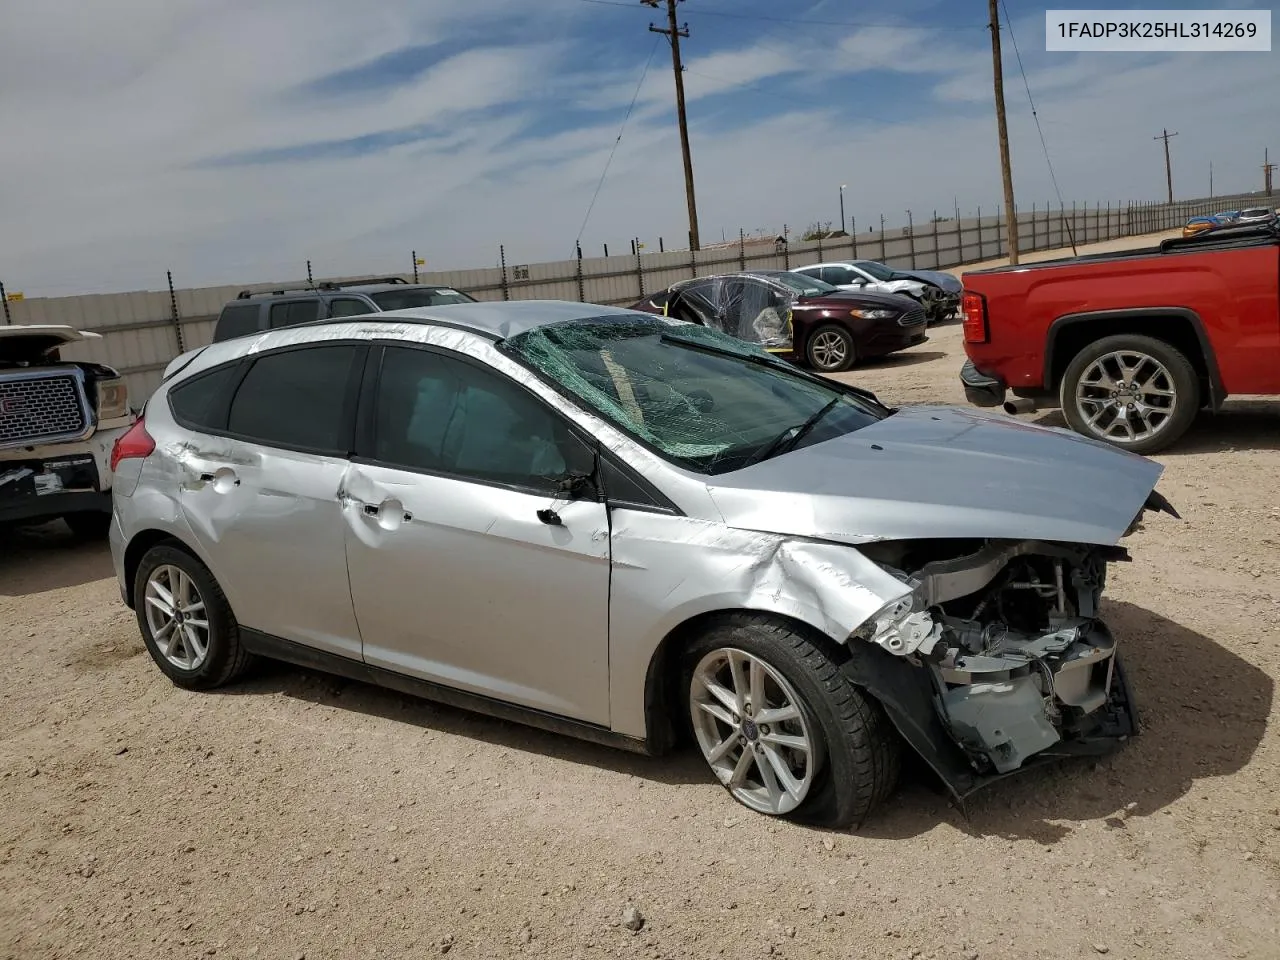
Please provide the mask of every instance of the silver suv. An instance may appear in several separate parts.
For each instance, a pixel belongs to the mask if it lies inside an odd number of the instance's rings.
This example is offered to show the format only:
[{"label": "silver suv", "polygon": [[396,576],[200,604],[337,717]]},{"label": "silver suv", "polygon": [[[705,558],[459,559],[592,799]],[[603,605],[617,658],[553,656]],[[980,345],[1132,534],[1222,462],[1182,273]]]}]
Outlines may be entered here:
[{"label": "silver suv", "polygon": [[1154,489],[1161,466],[1070,433],[941,406],[891,410],[863,391],[795,369],[759,348],[696,324],[591,304],[529,301],[461,304],[288,329],[208,347],[175,360],[137,425],[118,444],[111,547],[121,590],[155,662],[177,685],[203,690],[233,681],[261,654],[589,739],[658,755],[689,733],[717,779],[752,810],[833,825],[857,824],[893,790],[902,742],[923,756],[957,796],[1039,759],[1108,749],[1136,730],[1123,673],[1098,605],[1109,562],[1127,558],[1119,543],[1147,509],[1173,511]]}]

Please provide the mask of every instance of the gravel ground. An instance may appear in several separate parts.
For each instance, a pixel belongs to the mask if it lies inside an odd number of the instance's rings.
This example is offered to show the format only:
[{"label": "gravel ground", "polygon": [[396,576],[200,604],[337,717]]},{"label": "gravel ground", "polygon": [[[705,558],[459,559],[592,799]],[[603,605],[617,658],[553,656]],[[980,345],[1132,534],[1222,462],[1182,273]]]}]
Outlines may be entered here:
[{"label": "gravel ground", "polygon": [[[1115,569],[1106,612],[1124,646],[1145,732],[1109,760],[1072,762],[993,785],[960,811],[921,774],[910,772],[884,811],[855,834],[814,831],[748,813],[712,782],[691,751],[660,761],[638,758],[285,666],[265,666],[246,683],[211,695],[177,690],[152,665],[112,578],[106,547],[74,544],[58,524],[0,538],[0,640],[11,664],[0,702],[0,957],[265,957],[686,957],[1161,958],[1280,957],[1280,765],[1273,686],[1280,671],[1280,510],[1273,495],[1280,466],[1280,405],[1244,402],[1203,421],[1168,455],[1162,489],[1185,519],[1154,518],[1130,541],[1135,562]],[[908,353],[849,376],[892,402],[958,402],[959,327],[951,324]]]}]

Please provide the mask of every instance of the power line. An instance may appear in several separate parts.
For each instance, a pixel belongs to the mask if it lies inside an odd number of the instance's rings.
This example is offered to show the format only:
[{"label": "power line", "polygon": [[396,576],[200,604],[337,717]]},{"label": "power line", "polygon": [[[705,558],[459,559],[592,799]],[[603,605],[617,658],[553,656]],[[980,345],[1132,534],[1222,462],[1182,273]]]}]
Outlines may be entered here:
[{"label": "power line", "polygon": [[645,64],[622,123],[584,217],[576,242],[580,244],[581,238],[600,192],[617,149],[636,103],[658,45],[658,38],[655,37]]},{"label": "power line", "polygon": [[[1001,5],[1004,9],[1005,15],[1005,27],[1008,31],[1027,95],[1029,104],[1040,140],[1055,193],[1060,204],[1060,208],[1064,206],[1062,194],[1057,182],[1056,175],[1050,156],[1038,113],[1036,109],[1023,63],[1012,26],[1012,22],[1005,0],[1001,0]],[[1073,254],[1075,252],[1074,243],[1074,237],[1072,237]]]},{"label": "power line", "polygon": [[[913,23],[876,23],[853,21],[820,20],[777,17],[760,14],[733,13],[725,11],[699,9],[696,15],[753,21],[760,21],[794,25],[821,26],[846,26],[867,29],[902,29],[923,30],[985,29],[985,25],[981,26],[973,24],[923,26]],[[633,4],[619,0],[579,0],[583,2],[604,6],[628,9],[634,9]]]}]

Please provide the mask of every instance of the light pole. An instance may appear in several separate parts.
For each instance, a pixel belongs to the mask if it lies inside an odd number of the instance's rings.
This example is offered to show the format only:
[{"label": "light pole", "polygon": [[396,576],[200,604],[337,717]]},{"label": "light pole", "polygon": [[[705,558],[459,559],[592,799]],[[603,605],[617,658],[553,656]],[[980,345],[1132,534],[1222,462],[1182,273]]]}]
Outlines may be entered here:
[{"label": "light pole", "polygon": [[846,226],[844,202],[844,191],[847,185],[841,184],[839,189],[841,224],[841,232],[846,232]]}]

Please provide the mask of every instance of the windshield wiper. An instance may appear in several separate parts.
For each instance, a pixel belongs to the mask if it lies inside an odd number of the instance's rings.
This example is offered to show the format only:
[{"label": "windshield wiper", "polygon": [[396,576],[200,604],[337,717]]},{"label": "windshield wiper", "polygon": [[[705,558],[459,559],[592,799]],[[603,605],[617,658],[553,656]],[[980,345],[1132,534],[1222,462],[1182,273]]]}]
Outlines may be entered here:
[{"label": "windshield wiper", "polygon": [[843,398],[838,394],[811,416],[797,428],[788,428],[756,452],[748,457],[742,467],[747,467],[792,450]]}]

